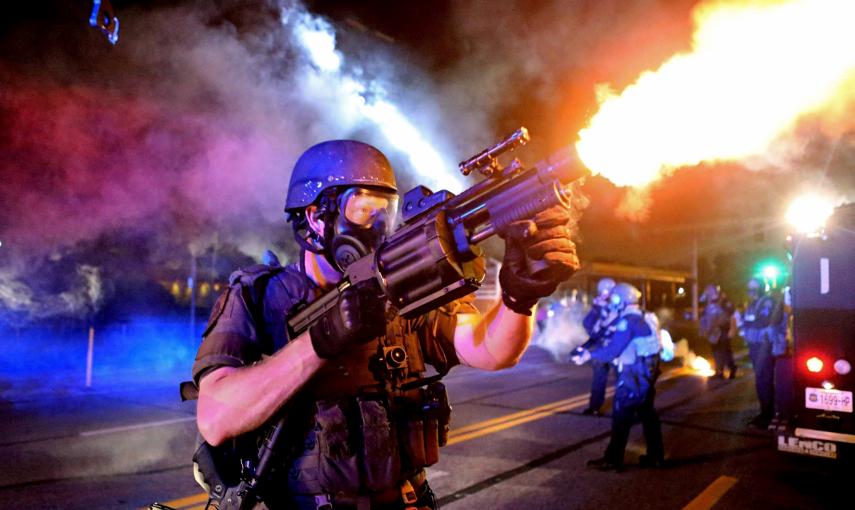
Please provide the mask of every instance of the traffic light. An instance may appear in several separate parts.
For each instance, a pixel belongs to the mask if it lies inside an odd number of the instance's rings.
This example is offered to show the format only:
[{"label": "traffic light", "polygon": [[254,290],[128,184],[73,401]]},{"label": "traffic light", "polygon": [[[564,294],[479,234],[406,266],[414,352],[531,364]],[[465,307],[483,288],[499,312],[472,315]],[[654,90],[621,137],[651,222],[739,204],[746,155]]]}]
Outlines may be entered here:
[{"label": "traffic light", "polygon": [[786,278],[786,269],[783,264],[776,260],[766,260],[759,264],[755,272],[754,276],[762,280],[766,284],[767,288],[777,288],[779,282],[783,282]]}]

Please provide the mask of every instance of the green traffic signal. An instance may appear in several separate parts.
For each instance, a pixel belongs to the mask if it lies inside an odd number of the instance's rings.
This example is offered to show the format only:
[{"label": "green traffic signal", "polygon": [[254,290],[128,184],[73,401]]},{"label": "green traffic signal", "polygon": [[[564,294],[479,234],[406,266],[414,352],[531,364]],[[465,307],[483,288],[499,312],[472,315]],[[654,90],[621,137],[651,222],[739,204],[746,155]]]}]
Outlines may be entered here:
[{"label": "green traffic signal", "polygon": [[777,261],[765,261],[758,266],[755,276],[761,278],[767,286],[767,288],[777,288],[779,281],[783,280],[786,275],[786,270],[784,266]]},{"label": "green traffic signal", "polygon": [[780,271],[778,267],[774,265],[767,265],[762,268],[762,274],[764,278],[777,280],[780,275]]}]

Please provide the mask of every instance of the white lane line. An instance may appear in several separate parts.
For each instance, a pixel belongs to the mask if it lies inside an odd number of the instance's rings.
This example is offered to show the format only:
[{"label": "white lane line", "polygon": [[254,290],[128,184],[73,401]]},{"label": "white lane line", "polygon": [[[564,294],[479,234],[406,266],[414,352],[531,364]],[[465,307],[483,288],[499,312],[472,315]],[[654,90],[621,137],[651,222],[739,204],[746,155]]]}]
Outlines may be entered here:
[{"label": "white lane line", "polygon": [[179,423],[197,420],[194,415],[189,417],[186,417],[152,422],[140,423],[131,425],[107,428],[80,432],[79,435],[85,437],[128,431]]},{"label": "white lane line", "polygon": [[446,471],[441,470],[432,468],[425,468],[426,473],[428,478],[432,480],[441,477],[450,475],[450,473]]}]

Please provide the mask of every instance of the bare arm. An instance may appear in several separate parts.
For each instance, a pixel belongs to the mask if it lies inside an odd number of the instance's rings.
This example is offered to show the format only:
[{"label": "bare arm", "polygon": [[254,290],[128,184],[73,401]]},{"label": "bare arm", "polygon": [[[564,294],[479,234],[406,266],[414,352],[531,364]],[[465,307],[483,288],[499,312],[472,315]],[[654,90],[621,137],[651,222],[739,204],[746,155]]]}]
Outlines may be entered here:
[{"label": "bare arm", "polygon": [[316,355],[308,333],[303,333],[269,358],[253,365],[239,368],[223,367],[216,369],[201,379],[197,411],[197,425],[204,439],[210,444],[216,446],[228,439],[258,428],[265,422],[306,383],[325,361]]},{"label": "bare arm", "polygon": [[498,370],[514,366],[528,347],[533,329],[534,316],[520,315],[510,310],[499,300],[488,313],[482,316],[475,314],[457,314],[457,325],[454,335],[454,345],[461,362],[471,367],[489,370]]}]

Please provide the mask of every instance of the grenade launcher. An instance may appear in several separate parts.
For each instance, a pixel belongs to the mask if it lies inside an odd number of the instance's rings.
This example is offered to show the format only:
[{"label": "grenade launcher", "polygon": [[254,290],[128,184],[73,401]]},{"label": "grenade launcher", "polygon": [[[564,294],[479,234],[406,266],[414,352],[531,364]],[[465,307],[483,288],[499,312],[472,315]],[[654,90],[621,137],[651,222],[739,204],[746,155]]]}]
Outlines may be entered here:
[{"label": "grenade launcher", "polygon": [[[537,213],[556,205],[571,206],[570,184],[588,173],[571,148],[560,151],[527,169],[516,159],[504,168],[497,161],[498,156],[528,142],[528,131],[522,127],[497,144],[460,163],[458,167],[464,176],[478,170],[486,179],[457,195],[445,190],[434,193],[422,185],[405,193],[402,207],[403,223],[377,250],[349,264],[336,288],[294,313],[288,321],[291,339],[305,331],[330,308],[336,306],[340,293],[352,285],[371,284],[372,280],[403,317],[412,318],[476,291],[480,286],[485,274],[484,258],[478,244],[494,235],[503,233],[511,223],[533,217]],[[527,261],[533,272],[546,267],[542,261]]]},{"label": "grenade launcher", "polygon": [[[501,142],[460,163],[460,170],[465,176],[477,170],[487,178],[457,196],[444,190],[434,193],[421,185],[405,194],[403,204],[403,223],[376,251],[353,261],[346,267],[343,277],[336,287],[292,315],[287,322],[291,339],[305,331],[330,308],[336,306],[341,292],[353,285],[372,285],[397,307],[402,317],[411,318],[478,290],[485,275],[484,258],[478,244],[494,235],[502,233],[511,223],[530,218],[540,211],[558,205],[571,206],[569,184],[588,173],[571,150],[562,151],[528,169],[516,160],[506,167],[500,166],[496,157],[529,141],[528,131],[522,127]],[[226,488],[222,483],[212,485],[210,508],[241,510],[252,508],[256,501],[260,483],[264,480],[277,453],[286,421],[282,415],[265,437],[258,452],[258,460],[237,485]],[[539,261],[527,261],[534,272]],[[321,509],[327,502],[317,502]]]}]

